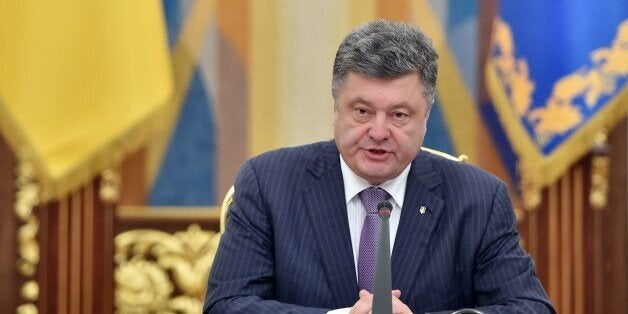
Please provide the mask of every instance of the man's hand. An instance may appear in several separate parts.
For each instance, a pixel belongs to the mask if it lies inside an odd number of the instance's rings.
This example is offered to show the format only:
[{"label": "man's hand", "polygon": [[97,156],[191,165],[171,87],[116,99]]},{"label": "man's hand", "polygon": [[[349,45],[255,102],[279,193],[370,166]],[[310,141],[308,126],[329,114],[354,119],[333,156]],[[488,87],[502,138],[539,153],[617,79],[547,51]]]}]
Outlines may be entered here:
[{"label": "man's hand", "polygon": [[[350,310],[350,314],[370,314],[372,310],[373,298],[372,294],[365,290],[361,290],[359,294],[360,299],[358,300]],[[412,314],[411,310],[402,302],[399,299],[401,295],[401,290],[394,290],[391,292],[392,296],[392,314]]]}]

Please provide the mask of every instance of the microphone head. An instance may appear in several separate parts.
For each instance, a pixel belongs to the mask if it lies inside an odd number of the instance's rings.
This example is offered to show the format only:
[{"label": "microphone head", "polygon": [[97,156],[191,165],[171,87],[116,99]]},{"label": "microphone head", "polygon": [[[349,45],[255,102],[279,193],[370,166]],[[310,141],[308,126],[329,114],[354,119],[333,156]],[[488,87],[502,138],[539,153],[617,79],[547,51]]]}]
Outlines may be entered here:
[{"label": "microphone head", "polygon": [[393,208],[392,204],[388,201],[381,201],[377,206],[378,211],[378,215],[381,217],[382,215],[389,216],[390,216],[391,212]]}]

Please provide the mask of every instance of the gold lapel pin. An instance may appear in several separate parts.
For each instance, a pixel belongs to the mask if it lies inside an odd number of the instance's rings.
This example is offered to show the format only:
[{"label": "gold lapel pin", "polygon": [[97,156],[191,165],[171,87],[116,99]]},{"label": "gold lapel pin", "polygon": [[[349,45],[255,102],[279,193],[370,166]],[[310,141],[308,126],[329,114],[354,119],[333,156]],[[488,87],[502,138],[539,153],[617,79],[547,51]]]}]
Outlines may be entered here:
[{"label": "gold lapel pin", "polygon": [[425,213],[426,211],[426,207],[423,205],[421,205],[419,209],[419,212],[421,215]]}]

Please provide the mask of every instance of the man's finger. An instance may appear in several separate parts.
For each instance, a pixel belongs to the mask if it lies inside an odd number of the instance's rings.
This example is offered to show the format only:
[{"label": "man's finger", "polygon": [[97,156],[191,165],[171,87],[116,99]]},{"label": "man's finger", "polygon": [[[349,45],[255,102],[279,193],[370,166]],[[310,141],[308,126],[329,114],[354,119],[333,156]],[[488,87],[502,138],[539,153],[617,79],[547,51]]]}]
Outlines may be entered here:
[{"label": "man's finger", "polygon": [[372,298],[373,298],[372,294],[365,290],[360,290],[359,295],[360,299],[354,304],[350,311],[350,314],[367,314],[371,313],[372,307]]},{"label": "man's finger", "polygon": [[392,295],[396,297],[396,298],[400,298],[401,294],[401,291],[399,290],[392,290]]},{"label": "man's finger", "polygon": [[412,312],[407,305],[402,302],[395,294],[401,295],[401,294],[400,290],[393,290],[392,292],[393,296],[392,301],[392,308],[393,306],[392,313],[395,314],[412,314]]},{"label": "man's finger", "polygon": [[359,295],[360,298],[366,297],[370,295],[371,295],[368,291],[363,289],[364,290],[360,290]]}]

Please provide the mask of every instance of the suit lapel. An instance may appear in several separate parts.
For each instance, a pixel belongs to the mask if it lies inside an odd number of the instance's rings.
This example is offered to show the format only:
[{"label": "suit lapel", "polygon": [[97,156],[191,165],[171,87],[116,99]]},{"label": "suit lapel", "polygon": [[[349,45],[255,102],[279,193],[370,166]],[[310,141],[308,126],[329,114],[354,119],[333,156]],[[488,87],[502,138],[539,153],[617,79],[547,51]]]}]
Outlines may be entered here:
[{"label": "suit lapel", "polygon": [[349,228],[344,193],[344,187],[337,149],[334,142],[330,142],[333,147],[330,147],[327,142],[322,153],[308,168],[311,176],[304,192],[304,199],[321,255],[324,270],[337,307],[352,306],[358,298],[358,290]]},{"label": "suit lapel", "polygon": [[[409,296],[414,285],[416,276],[425,257],[425,253],[434,232],[440,216],[444,207],[444,201],[433,190],[442,183],[442,180],[432,167],[431,162],[421,153],[413,162],[407,183],[404,203],[391,259],[393,289],[400,289],[403,295]],[[420,210],[421,206],[426,207],[423,214]]]}]

